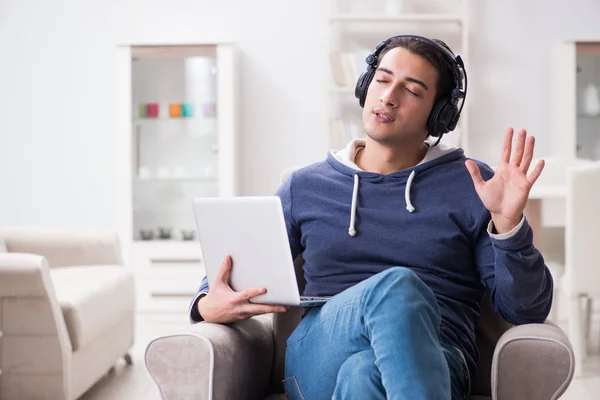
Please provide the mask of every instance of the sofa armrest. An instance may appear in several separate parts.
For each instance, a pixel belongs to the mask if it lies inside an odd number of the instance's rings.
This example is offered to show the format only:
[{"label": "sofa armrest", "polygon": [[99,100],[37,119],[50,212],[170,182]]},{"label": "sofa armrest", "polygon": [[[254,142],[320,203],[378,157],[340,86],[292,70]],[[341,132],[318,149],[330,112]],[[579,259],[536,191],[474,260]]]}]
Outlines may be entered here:
[{"label": "sofa armrest", "polygon": [[76,265],[113,265],[122,264],[121,251],[118,238],[115,233],[102,231],[77,229],[22,228],[0,228],[0,238],[4,241],[9,252],[37,254],[45,257],[51,267],[56,267]]},{"label": "sofa armrest", "polygon": [[30,254],[8,253],[0,253],[0,329],[2,333],[0,353],[0,364],[2,368],[2,385],[0,385],[0,398],[52,398],[71,399],[70,373],[72,348],[66,327],[50,276],[48,264],[43,257]]},{"label": "sofa armrest", "polygon": [[557,326],[548,321],[543,324],[528,324],[512,327],[503,334],[497,343],[493,357],[492,372],[492,398],[497,400],[512,399],[545,400],[558,398],[567,388],[573,378],[575,361],[572,347],[565,333]]},{"label": "sofa armrest", "polygon": [[160,389],[163,400],[172,400],[190,398],[205,400],[220,399],[257,399],[266,397],[269,386],[273,359],[273,339],[272,316],[266,315],[227,325],[202,322],[194,325],[186,332],[172,334],[153,339],[146,348],[145,361],[146,367]]}]

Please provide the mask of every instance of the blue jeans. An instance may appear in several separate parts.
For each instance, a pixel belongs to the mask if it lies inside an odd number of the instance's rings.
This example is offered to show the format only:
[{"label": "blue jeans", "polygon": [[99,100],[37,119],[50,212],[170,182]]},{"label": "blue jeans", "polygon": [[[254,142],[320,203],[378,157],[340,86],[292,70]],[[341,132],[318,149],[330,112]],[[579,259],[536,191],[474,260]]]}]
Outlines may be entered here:
[{"label": "blue jeans", "polygon": [[323,306],[310,309],[287,341],[284,387],[289,400],[350,399],[407,399],[414,400],[465,399],[470,389],[467,365],[460,350],[440,340],[440,311],[433,292],[408,268],[394,267],[369,278],[335,296]]}]

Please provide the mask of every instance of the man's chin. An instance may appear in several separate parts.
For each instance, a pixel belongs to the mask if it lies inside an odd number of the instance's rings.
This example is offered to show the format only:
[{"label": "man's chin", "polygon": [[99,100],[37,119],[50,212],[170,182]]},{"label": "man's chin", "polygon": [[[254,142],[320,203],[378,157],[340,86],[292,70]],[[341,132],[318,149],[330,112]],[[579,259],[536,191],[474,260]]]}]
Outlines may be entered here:
[{"label": "man's chin", "polygon": [[[396,132],[391,132],[380,130],[375,130],[377,131],[366,132],[366,136],[371,140],[384,146],[393,147],[404,146],[414,142],[415,138],[406,135],[401,132],[395,131]],[[423,142],[425,141],[425,137],[423,137]]]},{"label": "man's chin", "polygon": [[376,142],[385,143],[389,143],[401,141],[401,137],[402,137],[401,133],[385,130],[379,129],[375,129],[377,130],[366,131],[366,136],[372,140]]}]

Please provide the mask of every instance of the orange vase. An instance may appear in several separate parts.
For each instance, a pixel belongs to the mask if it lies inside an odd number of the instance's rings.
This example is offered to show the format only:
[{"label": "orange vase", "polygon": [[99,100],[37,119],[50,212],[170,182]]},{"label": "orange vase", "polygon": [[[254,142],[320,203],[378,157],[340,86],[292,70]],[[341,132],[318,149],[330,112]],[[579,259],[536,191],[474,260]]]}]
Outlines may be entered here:
[{"label": "orange vase", "polygon": [[169,113],[170,117],[181,117],[182,113],[181,106],[181,104],[169,104]]}]

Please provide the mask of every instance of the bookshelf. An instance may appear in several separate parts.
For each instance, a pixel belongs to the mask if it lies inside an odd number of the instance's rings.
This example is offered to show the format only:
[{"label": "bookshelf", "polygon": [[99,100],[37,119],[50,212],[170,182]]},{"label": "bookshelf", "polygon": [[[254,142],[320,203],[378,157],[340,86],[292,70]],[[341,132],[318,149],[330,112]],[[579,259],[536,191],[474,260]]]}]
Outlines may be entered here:
[{"label": "bookshelf", "polygon": [[379,22],[383,21],[400,22],[451,22],[459,24],[462,24],[463,20],[460,15],[452,14],[408,14],[390,15],[382,13],[355,13],[345,14],[335,14],[330,16],[330,21],[367,22]]},{"label": "bookshelf", "polygon": [[[329,149],[341,149],[352,139],[365,136],[362,126],[362,111],[354,94],[355,83],[366,67],[365,59],[374,49],[379,42],[391,36],[402,34],[412,34],[441,39],[446,42],[456,54],[460,54],[464,61],[468,72],[470,67],[468,53],[468,0],[430,1],[385,0],[381,1],[363,2],[356,0],[331,0],[329,15],[330,34],[327,65],[330,72],[330,83],[326,88],[327,104],[327,123],[328,145]],[[467,153],[469,148],[468,116],[468,99],[456,130],[445,135],[441,141],[453,146],[461,146]]]}]

